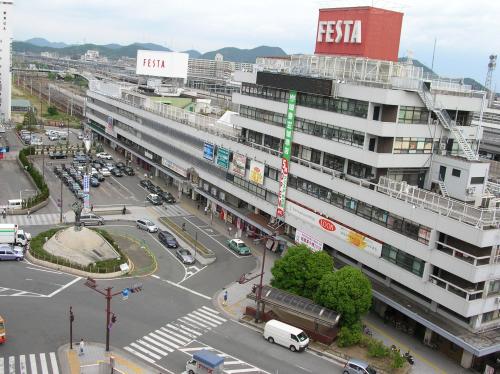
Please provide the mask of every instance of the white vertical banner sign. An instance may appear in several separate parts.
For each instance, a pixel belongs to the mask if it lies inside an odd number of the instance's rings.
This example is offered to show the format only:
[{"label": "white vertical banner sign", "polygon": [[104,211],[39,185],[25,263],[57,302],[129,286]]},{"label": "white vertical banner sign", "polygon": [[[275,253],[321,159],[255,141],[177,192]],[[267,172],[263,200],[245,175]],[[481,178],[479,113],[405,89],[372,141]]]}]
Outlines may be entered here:
[{"label": "white vertical banner sign", "polygon": [[85,174],[83,178],[83,183],[84,203],[84,209],[90,209],[90,193],[89,195],[90,189],[90,178],[88,174]]}]

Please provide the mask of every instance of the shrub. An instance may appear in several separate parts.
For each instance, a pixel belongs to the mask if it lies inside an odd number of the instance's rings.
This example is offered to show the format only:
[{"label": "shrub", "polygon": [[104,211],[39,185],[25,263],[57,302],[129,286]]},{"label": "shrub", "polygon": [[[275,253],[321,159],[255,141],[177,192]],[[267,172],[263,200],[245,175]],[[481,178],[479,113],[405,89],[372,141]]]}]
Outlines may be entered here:
[{"label": "shrub", "polygon": [[25,205],[24,203],[24,208],[29,208],[35,205],[40,203],[49,198],[50,193],[48,187],[39,171],[38,171],[28,159],[27,155],[31,154],[33,151],[33,147],[30,146],[23,149],[19,152],[19,159],[21,163],[26,170],[32,178],[39,191],[34,197],[27,199]]},{"label": "shrub", "polygon": [[57,115],[58,113],[58,111],[56,107],[54,106],[49,106],[47,109],[47,111],[48,115],[53,116]]},{"label": "shrub", "polygon": [[393,369],[402,368],[404,365],[406,361],[405,357],[401,355],[401,354],[399,351],[395,350],[396,351],[391,351],[391,366]]},{"label": "shrub", "polygon": [[361,326],[358,322],[350,326],[343,326],[340,330],[337,343],[339,347],[346,347],[351,346],[357,344],[361,341],[363,335]]},{"label": "shrub", "polygon": [[387,357],[390,353],[391,351],[389,347],[385,346],[383,342],[380,340],[375,339],[371,339],[368,344],[368,355],[371,357],[380,358]]}]

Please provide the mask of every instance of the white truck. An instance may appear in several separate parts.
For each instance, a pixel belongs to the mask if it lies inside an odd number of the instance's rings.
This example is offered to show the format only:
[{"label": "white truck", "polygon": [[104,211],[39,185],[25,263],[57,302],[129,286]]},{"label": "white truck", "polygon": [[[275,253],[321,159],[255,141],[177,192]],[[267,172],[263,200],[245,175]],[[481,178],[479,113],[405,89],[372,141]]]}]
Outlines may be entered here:
[{"label": "white truck", "polygon": [[31,234],[19,229],[17,224],[0,224],[0,244],[10,244],[16,246],[21,246],[25,247],[31,239]]}]

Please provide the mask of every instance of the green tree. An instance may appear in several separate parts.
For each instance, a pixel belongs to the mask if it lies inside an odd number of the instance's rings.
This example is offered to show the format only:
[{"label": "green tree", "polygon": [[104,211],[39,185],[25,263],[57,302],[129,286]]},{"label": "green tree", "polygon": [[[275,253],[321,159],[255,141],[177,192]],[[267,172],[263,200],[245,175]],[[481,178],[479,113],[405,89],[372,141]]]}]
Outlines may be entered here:
[{"label": "green tree", "polygon": [[315,296],[316,303],[341,313],[341,321],[344,326],[353,326],[359,323],[361,316],[369,310],[372,300],[372,293],[371,284],[367,277],[358,269],[350,266],[346,266],[341,269],[333,273],[325,275],[321,280]]},{"label": "green tree", "polygon": [[37,122],[35,114],[33,110],[29,110],[24,116],[23,123],[22,123],[24,128],[26,128],[31,131],[34,130],[37,124]]},{"label": "green tree", "polygon": [[308,298],[312,299],[318,287],[320,281],[325,274],[333,273],[333,258],[323,251],[313,252],[304,245],[298,245],[289,248],[285,256],[276,261],[271,271],[273,276],[271,281],[271,285],[289,292]]},{"label": "green tree", "polygon": [[51,80],[56,80],[57,76],[56,73],[50,72],[48,74],[48,79]]},{"label": "green tree", "polygon": [[56,107],[54,106],[49,106],[47,109],[47,111],[48,115],[53,116],[57,115],[58,113],[58,111]]}]

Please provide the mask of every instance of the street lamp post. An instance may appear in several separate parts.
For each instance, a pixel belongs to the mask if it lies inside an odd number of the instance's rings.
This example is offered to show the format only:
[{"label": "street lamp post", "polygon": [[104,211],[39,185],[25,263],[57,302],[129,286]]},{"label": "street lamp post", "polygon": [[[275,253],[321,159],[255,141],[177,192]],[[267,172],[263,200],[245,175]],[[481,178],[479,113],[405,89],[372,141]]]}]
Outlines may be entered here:
[{"label": "street lamp post", "polygon": [[70,319],[69,317],[70,325],[70,348],[72,351],[73,347],[73,330],[74,314],[72,310],[72,306],[71,305],[69,311],[70,315]]}]

